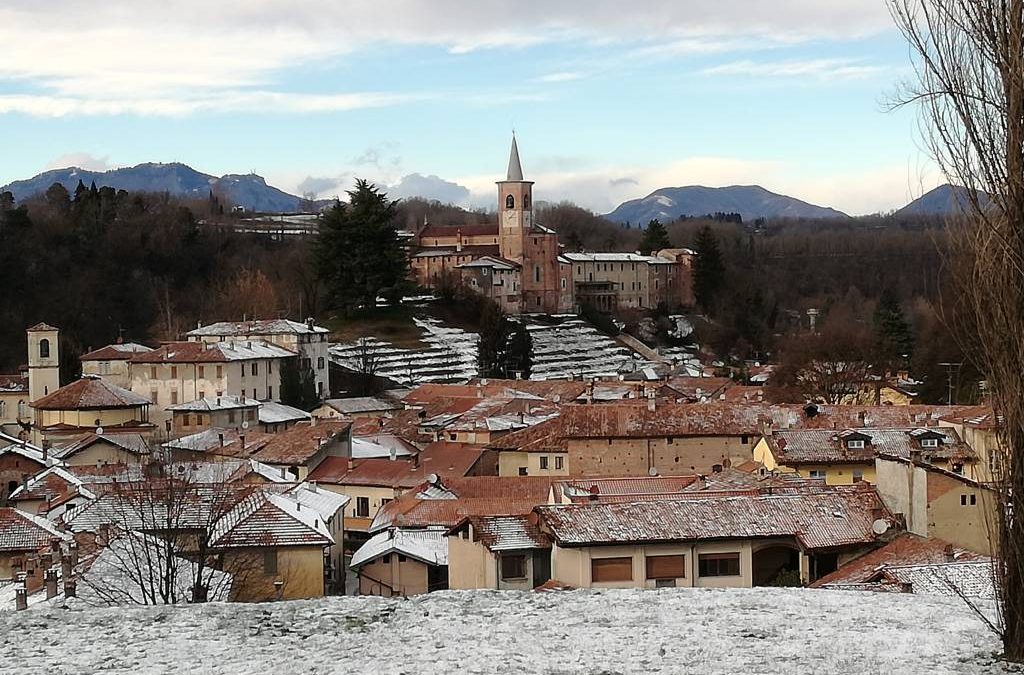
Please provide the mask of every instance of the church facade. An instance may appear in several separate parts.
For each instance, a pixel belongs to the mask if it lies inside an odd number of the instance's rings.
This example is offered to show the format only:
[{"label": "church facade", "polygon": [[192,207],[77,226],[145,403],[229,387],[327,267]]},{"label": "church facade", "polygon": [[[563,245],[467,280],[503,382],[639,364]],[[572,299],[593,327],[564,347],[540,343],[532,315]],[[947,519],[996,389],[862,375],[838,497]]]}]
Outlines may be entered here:
[{"label": "church facade", "polygon": [[410,265],[415,281],[421,286],[434,289],[461,286],[491,298],[508,314],[561,314],[575,312],[582,302],[591,302],[596,282],[604,292],[598,307],[609,311],[630,308],[654,308],[660,301],[675,306],[688,303],[689,256],[675,249],[652,256],[633,254],[596,254],[610,257],[627,256],[635,270],[637,263],[665,277],[647,285],[649,290],[641,300],[642,288],[634,281],[630,291],[613,273],[612,266],[591,265],[584,276],[583,261],[572,257],[583,254],[564,254],[555,231],[535,221],[533,209],[533,182],[524,179],[516,140],[513,136],[506,178],[497,182],[497,222],[477,225],[427,225],[413,237]]}]

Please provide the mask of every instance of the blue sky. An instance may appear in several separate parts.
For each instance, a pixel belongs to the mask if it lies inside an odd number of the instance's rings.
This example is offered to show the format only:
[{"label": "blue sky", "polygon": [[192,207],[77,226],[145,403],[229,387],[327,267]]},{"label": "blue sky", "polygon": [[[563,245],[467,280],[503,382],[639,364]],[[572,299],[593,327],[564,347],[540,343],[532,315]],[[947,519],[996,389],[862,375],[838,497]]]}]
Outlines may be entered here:
[{"label": "blue sky", "polygon": [[0,123],[4,132],[0,184],[63,165],[106,168],[150,161],[182,161],[211,174],[257,172],[282,189],[328,196],[343,193],[356,175],[387,185],[394,195],[419,194],[470,205],[488,205],[506,162],[510,131],[516,129],[527,177],[537,181],[537,199],[571,200],[600,212],[661,186],[754,184],[856,214],[893,209],[941,181],[919,147],[914,111],[886,112],[884,101],[908,70],[908,51],[891,25],[883,0],[665,1],[644,2],[505,0],[358,0],[349,2],[260,0],[218,2],[137,0],[120,7],[10,0],[0,8]]}]

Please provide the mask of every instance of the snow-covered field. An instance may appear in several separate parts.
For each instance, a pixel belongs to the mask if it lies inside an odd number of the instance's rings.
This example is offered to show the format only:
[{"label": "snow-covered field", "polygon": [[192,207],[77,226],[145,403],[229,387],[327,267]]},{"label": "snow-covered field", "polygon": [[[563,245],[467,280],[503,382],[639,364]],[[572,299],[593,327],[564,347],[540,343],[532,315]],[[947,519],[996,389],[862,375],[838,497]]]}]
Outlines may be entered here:
[{"label": "snow-covered field", "polygon": [[0,614],[0,671],[6,675],[48,673],[257,673],[263,675],[303,673],[773,673],[1010,673],[997,661],[998,642],[959,600],[909,595],[774,589],[734,590],[674,589],[657,591],[482,592],[452,591],[409,599],[342,598],[257,605],[211,605],[168,608],[44,608]]}]

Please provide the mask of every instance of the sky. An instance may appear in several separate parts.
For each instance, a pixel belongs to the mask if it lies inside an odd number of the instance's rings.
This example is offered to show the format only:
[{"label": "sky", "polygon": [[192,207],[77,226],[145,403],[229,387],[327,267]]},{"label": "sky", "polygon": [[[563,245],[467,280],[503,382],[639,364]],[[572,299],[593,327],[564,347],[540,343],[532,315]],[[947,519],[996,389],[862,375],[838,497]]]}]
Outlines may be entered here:
[{"label": "sky", "polygon": [[856,215],[894,210],[942,181],[923,150],[915,111],[887,106],[900,80],[910,76],[908,49],[892,24],[883,0],[587,0],[243,0],[137,0],[115,3],[84,3],[67,0],[5,0],[0,6],[0,185],[67,165],[99,170],[148,162],[180,161],[213,175],[254,171],[284,190],[326,197],[343,194],[359,176],[385,186],[393,197],[419,195],[467,206],[492,206],[495,181],[504,176],[511,133],[516,132],[526,178],[536,181],[536,200],[571,201],[600,213],[664,186],[753,184]]}]

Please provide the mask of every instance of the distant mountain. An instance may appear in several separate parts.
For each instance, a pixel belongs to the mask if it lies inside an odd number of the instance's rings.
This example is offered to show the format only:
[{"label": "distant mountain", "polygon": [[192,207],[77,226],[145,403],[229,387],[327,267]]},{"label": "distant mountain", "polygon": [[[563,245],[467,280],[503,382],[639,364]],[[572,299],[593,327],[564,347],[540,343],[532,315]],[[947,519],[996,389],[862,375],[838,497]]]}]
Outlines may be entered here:
[{"label": "distant mountain", "polygon": [[0,188],[0,191],[11,191],[19,201],[44,192],[54,183],[60,183],[70,191],[74,190],[80,179],[87,187],[94,181],[98,187],[108,186],[120,190],[151,192],[165,192],[183,198],[206,198],[211,191],[250,211],[283,213],[300,211],[302,199],[267,184],[264,178],[254,174],[241,175],[229,174],[219,178],[198,171],[182,163],[147,163],[139,165],[100,172],[72,167],[47,171],[27,180],[16,181]]},{"label": "distant mountain", "polygon": [[[934,216],[944,216],[964,212],[969,206],[969,194],[967,189],[949,184],[944,184],[924,194],[897,211],[895,215]],[[987,204],[989,200],[988,194],[979,193],[982,204]]]},{"label": "distant mountain", "polygon": [[718,188],[699,186],[662,188],[641,199],[624,202],[604,217],[622,224],[628,222],[644,226],[653,219],[669,222],[684,216],[691,217],[717,213],[739,213],[746,222],[759,218],[847,218],[846,214],[830,208],[818,206],[790,197],[771,192],[759,186],[733,186]]}]

